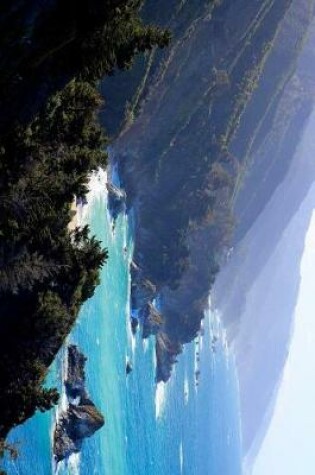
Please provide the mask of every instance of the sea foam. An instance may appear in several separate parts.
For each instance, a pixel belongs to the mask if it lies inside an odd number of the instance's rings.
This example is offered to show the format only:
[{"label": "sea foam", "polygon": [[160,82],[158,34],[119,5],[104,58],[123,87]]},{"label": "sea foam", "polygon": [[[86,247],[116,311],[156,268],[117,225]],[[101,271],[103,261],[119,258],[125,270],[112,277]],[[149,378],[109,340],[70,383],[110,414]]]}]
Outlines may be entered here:
[{"label": "sea foam", "polygon": [[165,408],[166,401],[167,385],[163,382],[159,382],[156,386],[155,399],[156,419],[157,419],[161,418],[164,412]]},{"label": "sea foam", "polygon": [[188,377],[189,376],[185,375],[184,384],[184,399],[185,405],[187,405],[189,401],[189,382]]},{"label": "sea foam", "polygon": [[80,453],[75,453],[77,454],[72,454],[69,458],[68,462],[69,474],[72,475],[80,475]]},{"label": "sea foam", "polygon": [[182,475],[183,471],[183,464],[184,460],[183,449],[183,443],[182,441],[180,442],[179,451],[180,468],[180,472]]}]

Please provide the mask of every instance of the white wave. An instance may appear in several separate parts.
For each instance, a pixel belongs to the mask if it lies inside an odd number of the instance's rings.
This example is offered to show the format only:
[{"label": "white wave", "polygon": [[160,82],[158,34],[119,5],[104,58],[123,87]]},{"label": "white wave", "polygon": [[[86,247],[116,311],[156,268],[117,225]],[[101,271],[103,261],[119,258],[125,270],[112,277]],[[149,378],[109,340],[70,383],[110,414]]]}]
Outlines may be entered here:
[{"label": "white wave", "polygon": [[[50,437],[51,443],[51,447],[53,447],[54,439],[54,434],[56,426],[60,420],[62,413],[66,411],[68,407],[68,399],[67,397],[64,383],[67,377],[68,371],[68,359],[67,342],[62,350],[61,357],[61,393],[59,403],[55,410],[55,416],[53,421],[51,425]],[[60,472],[63,473],[64,462],[60,462],[57,464],[55,460],[54,456],[52,456],[52,473],[58,475]]]},{"label": "white wave", "polygon": [[53,444],[54,438],[55,422],[51,424],[50,433],[50,440],[52,457],[51,458],[51,470],[52,474],[58,474],[59,469],[54,456],[53,453]]},{"label": "white wave", "polygon": [[52,473],[55,475],[59,475],[59,474],[64,472],[65,463],[64,461],[60,462],[59,461],[58,465],[53,457],[52,468]]},{"label": "white wave", "polygon": [[68,460],[69,475],[80,475],[80,454],[81,453],[71,454]]},{"label": "white wave", "polygon": [[91,174],[89,178],[88,189],[87,199],[88,203],[92,201],[97,198],[101,197],[105,194],[107,194],[107,186],[108,178],[107,171],[101,168],[99,168],[99,169]]},{"label": "white wave", "polygon": [[203,338],[201,335],[199,338],[199,347],[200,353],[201,353],[203,346]]},{"label": "white wave", "polygon": [[154,370],[154,371],[156,374],[157,364],[156,351],[154,351],[156,350],[152,351],[152,363]]},{"label": "white wave", "polygon": [[189,376],[185,375],[184,384],[184,399],[185,405],[187,405],[189,401],[189,382],[188,377]]},{"label": "white wave", "polygon": [[61,411],[65,411],[67,409],[68,405],[68,401],[66,393],[65,388],[64,382],[66,381],[68,372],[68,353],[67,348],[66,346],[63,350],[62,359],[62,389],[59,408]]},{"label": "white wave", "polygon": [[183,464],[184,460],[183,451],[183,445],[182,441],[180,442],[179,451],[180,468],[180,473],[183,473]]},{"label": "white wave", "polygon": [[134,336],[131,331],[131,347],[133,358],[135,357],[136,345],[136,340],[135,336]]},{"label": "white wave", "polygon": [[68,401],[65,389],[64,383],[67,378],[68,368],[68,357],[67,346],[65,345],[66,346],[62,349],[61,360],[61,366],[62,364],[61,371],[61,393],[59,403],[57,407],[56,408],[55,417],[55,421],[53,425],[52,430],[54,431],[55,424],[59,421],[61,414],[67,409],[68,405]]},{"label": "white wave", "polygon": [[[132,333],[131,324],[131,275],[129,271],[128,272],[127,296],[125,309],[126,321],[126,326],[128,342],[132,352],[133,359],[135,358],[136,344],[136,336]],[[132,249],[127,249],[126,257],[128,261],[128,270],[132,259]],[[125,232],[124,241],[124,247],[127,248],[127,238],[128,220],[126,216],[126,224],[124,227]]]},{"label": "white wave", "polygon": [[157,419],[161,418],[163,414],[165,409],[167,388],[166,384],[163,382],[159,382],[156,386],[155,398],[156,418]]},{"label": "white wave", "polygon": [[142,340],[142,344],[144,352],[146,353],[149,347],[149,339],[147,338],[143,339]]},{"label": "white wave", "polygon": [[80,453],[73,453],[75,454],[71,454],[67,460],[59,461],[61,462],[57,463],[53,461],[52,473],[55,475],[65,475],[63,474],[72,475],[80,475]]},{"label": "white wave", "polygon": [[[89,219],[89,216],[93,209],[93,203],[98,199],[103,198],[107,196],[107,172],[100,167],[98,170],[90,174],[88,180],[87,186],[88,190],[84,202],[78,201],[74,206],[76,214],[70,227],[72,229],[75,227],[81,227],[88,223]],[[110,220],[110,217],[107,218]]]},{"label": "white wave", "polygon": [[135,358],[136,346],[136,338],[134,334],[132,333],[130,321],[130,315],[127,320],[128,329],[128,333],[129,345],[131,349],[132,353],[133,360]]},{"label": "white wave", "polygon": [[[131,318],[130,299],[130,291],[128,291],[128,299],[127,299],[125,312],[126,316],[126,328],[129,347],[131,350],[133,359],[135,358],[136,344],[136,338],[134,334],[132,332],[130,318]],[[128,288],[130,288],[129,286],[128,284]]]},{"label": "white wave", "polygon": [[131,350],[133,359],[135,358],[136,344],[136,339],[135,335],[133,335],[131,328],[130,319],[130,315],[127,309],[126,316],[126,328],[128,341],[128,345]]},{"label": "white wave", "polygon": [[124,218],[124,225],[123,230],[124,228],[123,241],[123,249],[127,259],[130,265],[132,258],[129,251],[128,253],[128,234],[127,232],[129,223],[127,214],[125,214],[123,220]]},{"label": "white wave", "polygon": [[81,205],[79,207],[79,214],[77,220],[80,225],[87,223],[89,214],[92,210],[93,204],[96,200],[100,199],[107,195],[107,180],[108,182],[107,172],[100,167],[98,170],[92,173],[89,177],[88,188],[88,192],[86,196],[87,204]]}]

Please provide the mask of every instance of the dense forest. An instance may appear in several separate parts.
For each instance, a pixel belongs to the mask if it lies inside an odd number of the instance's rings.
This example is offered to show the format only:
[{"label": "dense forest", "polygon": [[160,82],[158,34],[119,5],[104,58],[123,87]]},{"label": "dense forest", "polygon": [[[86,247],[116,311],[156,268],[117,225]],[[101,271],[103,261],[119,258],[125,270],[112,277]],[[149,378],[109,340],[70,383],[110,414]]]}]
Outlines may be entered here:
[{"label": "dense forest", "polygon": [[55,0],[44,2],[31,0],[14,2],[6,1],[0,5],[1,36],[0,41],[0,105],[1,109],[0,132],[0,302],[2,343],[0,353],[0,456],[7,450],[14,456],[15,451],[6,445],[5,439],[10,429],[26,420],[37,410],[44,411],[56,404],[58,397],[57,390],[44,386],[48,368],[72,327],[82,303],[92,295],[99,279],[99,269],[106,261],[107,253],[90,233],[88,228],[69,230],[69,224],[73,216],[71,206],[75,198],[83,198],[86,193],[89,173],[101,166],[105,168],[107,160],[105,149],[107,139],[99,123],[98,116],[103,104],[98,88],[98,81],[118,68],[127,69],[131,66],[135,55],[157,46],[164,47],[169,43],[170,34],[157,27],[145,25],[138,15],[142,2],[135,0],[94,0],[85,4]]}]

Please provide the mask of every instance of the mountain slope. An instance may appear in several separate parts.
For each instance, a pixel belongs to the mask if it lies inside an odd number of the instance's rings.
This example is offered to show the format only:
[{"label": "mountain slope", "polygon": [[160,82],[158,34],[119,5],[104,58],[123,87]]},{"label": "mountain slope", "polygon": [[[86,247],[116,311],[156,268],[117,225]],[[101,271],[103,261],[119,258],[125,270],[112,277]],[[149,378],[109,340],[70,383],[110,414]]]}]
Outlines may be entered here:
[{"label": "mountain slope", "polygon": [[[240,0],[236,2],[222,1],[219,6],[204,1],[204,10],[191,8],[191,19],[188,27],[176,30],[175,41],[160,63],[155,65],[151,86],[135,108],[136,114],[124,128],[115,144],[114,152],[128,196],[130,206],[135,206],[137,220],[132,301],[143,316],[146,305],[159,295],[163,306],[163,322],[157,341],[158,379],[167,380],[170,375],[171,367],[182,345],[195,337],[199,330],[210,288],[214,281],[224,254],[228,248],[233,229],[232,211],[242,181],[248,169],[248,156],[252,144],[277,90],[281,90],[294,71],[299,51],[288,44],[283,58],[277,54],[280,45],[284,48],[283,31],[290,35],[293,1],[248,2]],[[295,37],[298,44],[302,43],[310,20],[302,15]],[[260,140],[269,134],[264,128],[264,133],[260,132]],[[273,114],[281,107],[278,99]],[[278,73],[270,79],[271,68]],[[238,143],[239,155],[233,153]],[[176,21],[181,24],[179,12]],[[292,159],[291,149],[287,162]]]},{"label": "mountain slope", "polygon": [[304,241],[314,202],[314,191],[312,187],[315,177],[313,133],[315,125],[315,116],[313,112],[307,123],[299,145],[286,175],[265,206],[243,238],[236,243],[232,256],[219,275],[214,290],[215,305],[219,308],[228,331],[229,337],[235,348],[239,372],[242,414],[244,453],[250,466],[258,450],[268,427],[287,354],[289,346],[300,277],[299,268],[304,246]]}]

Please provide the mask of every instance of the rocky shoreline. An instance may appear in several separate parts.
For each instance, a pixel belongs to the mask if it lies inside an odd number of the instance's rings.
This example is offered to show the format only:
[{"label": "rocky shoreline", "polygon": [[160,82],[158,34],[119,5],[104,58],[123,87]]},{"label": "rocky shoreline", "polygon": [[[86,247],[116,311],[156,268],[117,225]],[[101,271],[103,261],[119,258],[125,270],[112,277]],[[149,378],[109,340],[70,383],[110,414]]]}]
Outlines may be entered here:
[{"label": "rocky shoreline", "polygon": [[134,334],[137,330],[140,322],[142,334],[142,338],[146,339],[151,336],[155,336],[155,348],[157,364],[156,373],[156,382],[167,382],[171,375],[173,365],[177,362],[177,355],[182,352],[182,345],[167,332],[163,315],[163,303],[160,310],[155,303],[159,296],[157,288],[150,280],[145,278],[139,266],[133,260],[130,265],[131,281],[131,307],[132,311],[131,322],[131,327]]},{"label": "rocky shoreline", "polygon": [[67,377],[64,384],[68,401],[68,407],[61,414],[55,426],[53,442],[53,451],[55,459],[57,463],[68,458],[72,454],[80,452],[83,443],[86,438],[90,437],[104,425],[105,421],[103,416],[88,396],[85,385],[85,371],[84,369],[87,358],[81,353],[76,345],[70,345],[67,349],[68,364]]}]

